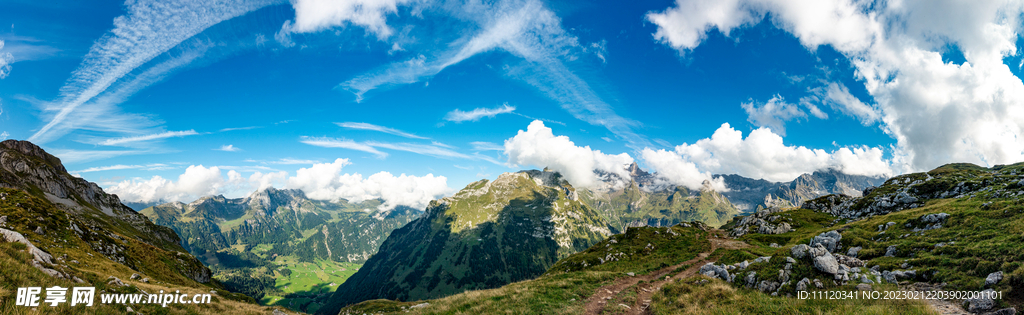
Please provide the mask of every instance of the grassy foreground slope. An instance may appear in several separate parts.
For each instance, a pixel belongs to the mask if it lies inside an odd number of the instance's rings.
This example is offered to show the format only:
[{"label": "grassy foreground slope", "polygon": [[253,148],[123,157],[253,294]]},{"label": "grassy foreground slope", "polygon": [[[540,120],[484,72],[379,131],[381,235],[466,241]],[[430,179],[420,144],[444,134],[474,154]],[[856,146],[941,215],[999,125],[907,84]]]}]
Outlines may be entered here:
[{"label": "grassy foreground slope", "polygon": [[[737,239],[749,246],[716,248],[696,266],[661,264],[656,257],[671,258],[678,263],[707,250],[699,245],[678,247],[671,253],[658,252],[674,246],[658,246],[657,237],[671,234],[637,233],[650,227],[629,230],[558,262],[544,276],[495,289],[467,292],[435,300],[400,302],[381,300],[368,301],[345,308],[342,313],[413,313],[417,314],[526,313],[578,314],[596,312],[588,305],[595,295],[605,295],[608,301],[597,307],[596,313],[611,314],[752,314],[767,313],[842,314],[937,314],[934,304],[956,307],[975,305],[961,300],[932,301],[896,299],[863,299],[851,300],[799,299],[799,290],[859,292],[865,283],[874,291],[921,290],[993,290],[1004,293],[988,311],[1024,306],[1024,208],[1024,164],[986,168],[956,163],[927,172],[898,176],[856,198],[832,195],[808,201],[803,208],[771,209],[761,215],[764,224],[787,224],[790,228],[759,230],[757,226],[740,226],[740,218],[722,227],[727,230],[744,229],[745,233]],[[795,257],[793,249],[824,237],[835,237],[832,253],[842,264],[844,271],[830,274],[815,265],[812,256]],[[717,275],[703,275],[698,271],[705,261],[729,270],[729,282]],[[623,281],[657,272],[660,277],[628,282]],[[1002,273],[1002,280],[985,283],[995,273]],[[628,244],[649,244],[654,248],[648,251]],[[629,235],[640,236],[639,241],[622,242]],[[690,229],[677,226],[671,229]]]}]

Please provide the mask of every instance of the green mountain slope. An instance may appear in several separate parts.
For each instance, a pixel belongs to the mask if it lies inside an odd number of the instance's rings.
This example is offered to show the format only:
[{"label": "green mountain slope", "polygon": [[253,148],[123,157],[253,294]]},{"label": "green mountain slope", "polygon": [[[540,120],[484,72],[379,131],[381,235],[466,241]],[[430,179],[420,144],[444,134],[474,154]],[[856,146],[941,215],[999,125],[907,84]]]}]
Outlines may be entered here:
[{"label": "green mountain slope", "polygon": [[348,275],[374,253],[392,231],[413,220],[420,212],[407,207],[399,207],[386,212],[377,211],[380,200],[351,203],[344,199],[334,202],[308,199],[301,191],[267,188],[244,198],[230,199],[220,196],[205,197],[188,204],[177,202],[146,208],[142,212],[158,224],[170,227],[182,235],[182,245],[209,265],[217,278],[233,291],[244,293],[265,304],[285,306],[295,310],[313,312],[321,305],[313,300],[323,300],[335,288],[330,285],[344,282]]},{"label": "green mountain slope", "polygon": [[[144,216],[121,204],[117,196],[107,194],[95,184],[69,175],[58,159],[27,141],[6,140],[0,144],[0,256],[0,313],[13,314],[27,312],[32,309],[13,306],[16,288],[35,286],[96,286],[98,291],[125,293],[168,291],[180,290],[184,293],[209,293],[211,289],[219,292],[218,304],[186,306],[170,313],[209,312],[223,311],[228,313],[269,312],[266,308],[226,299],[244,300],[244,296],[236,296],[222,289],[220,284],[211,279],[211,271],[179,245],[180,239],[173,230],[155,224]],[[40,310],[44,312],[105,314],[123,312],[123,307],[105,306],[90,308],[65,306]],[[142,312],[164,312],[159,305],[135,307]]]},{"label": "green mountain slope", "polygon": [[707,186],[695,192],[679,186],[649,191],[635,180],[631,180],[628,186],[623,189],[604,192],[597,190],[585,190],[580,193],[581,199],[600,213],[619,230],[632,226],[671,226],[681,222],[700,221],[711,226],[721,226],[739,213],[726,197]]},{"label": "green mountain slope", "polygon": [[[500,313],[573,314],[585,313],[714,314],[808,313],[813,314],[940,314],[931,304],[944,303],[943,307],[958,307],[980,314],[1012,314],[1024,305],[1024,237],[1024,163],[986,168],[964,164],[947,165],[928,172],[896,176],[861,197],[829,195],[806,202],[803,208],[768,208],[748,217],[740,217],[721,228],[747,231],[733,241],[710,235],[711,253],[696,238],[692,246],[661,241],[675,235],[657,227],[630,228],[626,233],[613,236],[587,250],[560,260],[544,276],[494,289],[467,292],[435,300],[403,302],[378,300],[359,303],[343,309],[345,313],[406,314]],[[1002,293],[1001,298],[989,301],[953,299],[943,301],[903,299],[800,299],[799,291],[853,292],[860,295],[861,290],[878,291],[935,290],[961,292],[991,290]],[[681,257],[675,263],[696,255],[695,250],[709,254],[701,261],[675,269],[671,263],[656,263],[670,257]],[[756,228],[762,224],[778,226],[784,223],[790,228],[784,230]],[[656,277],[652,277],[651,266],[664,266]],[[672,231],[685,236],[684,227],[675,226]],[[724,235],[726,231],[710,231],[714,235]]]},{"label": "green mountain slope", "polygon": [[609,226],[595,211],[580,201],[574,188],[556,173],[544,171],[523,171],[515,173],[505,173],[492,182],[483,180],[471,184],[453,196],[432,202],[423,216],[393,233],[359,271],[338,288],[329,305],[317,313],[334,315],[341,306],[372,299],[416,300],[450,295],[468,290],[492,288],[538,276],[560,259],[587,248],[612,234]]}]

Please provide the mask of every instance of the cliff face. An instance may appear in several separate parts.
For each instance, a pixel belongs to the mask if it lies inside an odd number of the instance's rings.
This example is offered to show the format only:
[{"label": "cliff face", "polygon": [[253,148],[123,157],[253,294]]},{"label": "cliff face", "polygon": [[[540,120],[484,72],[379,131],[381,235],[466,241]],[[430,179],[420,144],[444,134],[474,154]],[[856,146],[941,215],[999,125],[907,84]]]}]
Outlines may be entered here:
[{"label": "cliff face", "polygon": [[[30,232],[45,236],[49,233],[60,235],[70,232],[67,236],[109,259],[137,271],[150,270],[176,270],[176,275],[152,274],[154,278],[178,279],[182,277],[205,284],[210,281],[210,271],[180,246],[180,238],[172,229],[156,225],[143,215],[122,204],[117,196],[105,193],[97,184],[69,175],[59,159],[28,141],[7,140],[0,143],[0,187],[8,189],[5,193],[19,200],[26,198],[35,202],[16,202],[0,214],[5,216],[6,226],[13,229],[31,229],[17,232],[26,235]],[[153,259],[162,256],[173,257],[165,260]]]}]

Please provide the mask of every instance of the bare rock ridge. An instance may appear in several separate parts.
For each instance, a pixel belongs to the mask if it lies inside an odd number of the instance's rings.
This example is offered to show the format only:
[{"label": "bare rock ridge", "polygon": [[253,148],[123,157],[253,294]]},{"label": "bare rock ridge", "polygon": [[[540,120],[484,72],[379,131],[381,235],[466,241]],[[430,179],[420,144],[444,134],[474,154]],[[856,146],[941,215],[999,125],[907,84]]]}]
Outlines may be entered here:
[{"label": "bare rock ridge", "polygon": [[[29,231],[42,235],[55,232],[53,225],[59,222],[66,225],[58,228],[71,231],[75,237],[84,242],[94,251],[113,261],[135,270],[143,270],[151,267],[153,255],[175,257],[168,262],[160,262],[172,265],[170,270],[178,270],[180,274],[196,282],[205,283],[210,281],[211,272],[191,255],[185,254],[178,236],[172,229],[156,225],[143,215],[122,204],[117,196],[105,193],[98,185],[70,175],[57,157],[47,153],[41,148],[27,141],[7,140],[0,143],[0,188],[5,189],[4,195],[17,194],[21,196],[28,195],[38,199],[40,203],[16,203],[4,213],[7,230],[22,235]],[[18,231],[12,230],[21,223],[31,229]]]}]

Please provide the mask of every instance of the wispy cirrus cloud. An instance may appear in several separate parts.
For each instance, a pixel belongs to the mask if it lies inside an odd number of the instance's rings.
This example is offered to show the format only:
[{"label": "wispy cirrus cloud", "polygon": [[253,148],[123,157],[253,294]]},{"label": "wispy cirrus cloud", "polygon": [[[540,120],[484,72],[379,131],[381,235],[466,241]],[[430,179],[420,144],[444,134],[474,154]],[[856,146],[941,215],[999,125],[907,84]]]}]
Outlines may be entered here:
[{"label": "wispy cirrus cloud", "polygon": [[507,104],[502,105],[502,106],[494,108],[477,108],[470,111],[464,111],[456,109],[448,113],[447,114],[444,119],[448,121],[459,123],[466,121],[476,121],[485,117],[492,118],[499,114],[512,113],[516,108]]},{"label": "wispy cirrus cloud", "polygon": [[117,146],[124,146],[122,145],[147,141],[163,139],[175,137],[181,137],[193,135],[197,135],[200,134],[193,130],[189,130],[185,131],[170,131],[161,133],[145,135],[109,139],[99,142],[98,145]]},{"label": "wispy cirrus cloud", "polygon": [[154,164],[138,165],[125,165],[121,164],[115,165],[86,168],[86,169],[75,171],[69,172],[73,174],[105,171],[116,170],[132,169],[153,170],[164,170],[171,169],[175,168],[166,164],[158,163]]},{"label": "wispy cirrus cloud", "polygon": [[444,158],[450,158],[473,159],[472,156],[460,153],[447,148],[434,145],[407,143],[389,143],[370,141],[365,144],[375,147],[401,151],[410,152],[418,154]]},{"label": "wispy cirrus cloud", "polygon": [[373,154],[378,158],[384,158],[388,156],[388,154],[378,150],[372,146],[362,143],[356,142],[350,139],[340,138],[318,137],[311,137],[303,136],[300,140],[301,143],[316,146],[328,148],[341,148],[366,152]]},{"label": "wispy cirrus cloud", "polygon": [[368,130],[381,132],[399,136],[407,138],[416,139],[429,139],[421,136],[406,132],[397,129],[361,122],[342,122],[340,123],[334,123],[337,125],[344,128],[362,130]]},{"label": "wispy cirrus cloud", "polygon": [[220,129],[219,132],[236,131],[245,130],[249,130],[261,128],[263,127],[259,126],[248,126],[246,127],[242,127],[226,128]]},{"label": "wispy cirrus cloud", "polygon": [[473,150],[478,151],[503,151],[504,147],[501,145],[489,142],[477,141],[469,143],[473,148]]},{"label": "wispy cirrus cloud", "polygon": [[[44,110],[52,115],[47,123],[28,139],[35,142],[47,142],[78,128],[66,123],[79,108],[90,103],[116,83],[139,67],[210,27],[228,19],[234,18],[268,5],[284,2],[280,0],[221,0],[209,1],[189,0],[167,1],[142,0],[129,2],[126,6],[128,13],[114,19],[114,28],[96,41],[79,66],[60,90],[60,97]],[[175,67],[167,67],[160,73],[153,73],[154,77],[161,77],[169,71],[180,68],[180,64]],[[108,113],[113,104],[106,104]],[[156,80],[142,80],[152,84]],[[137,91],[140,87],[127,89]]]},{"label": "wispy cirrus cloud", "polygon": [[104,159],[119,156],[144,154],[155,153],[158,151],[150,150],[87,150],[65,149],[54,149],[46,151],[61,159],[64,165]]},{"label": "wispy cirrus cloud", "polygon": [[241,149],[229,144],[230,145],[223,145],[219,148],[212,149],[215,150],[229,152],[236,152],[241,151]]},{"label": "wispy cirrus cloud", "polygon": [[[613,108],[596,93],[585,80],[577,75],[565,64],[566,60],[576,60],[577,54],[585,51],[587,46],[580,44],[577,38],[562,28],[560,19],[539,0],[506,0],[486,4],[467,6],[443,6],[440,13],[470,25],[466,28],[480,31],[450,41],[440,48],[431,47],[407,60],[390,64],[343,82],[338,86],[354,93],[357,101],[361,101],[366,93],[372,90],[414,83],[429,79],[449,67],[481,53],[500,50],[522,59],[522,64],[508,66],[504,69],[508,77],[523,81],[537,88],[575,117],[594,125],[602,126],[628,142],[630,146],[639,149],[649,144],[648,139],[632,130],[640,124],[616,114]],[[463,115],[453,115],[452,118],[468,116]]]},{"label": "wispy cirrus cloud", "polygon": [[2,51],[4,47],[4,41],[0,39],[0,79],[5,79],[9,74],[12,68],[11,64],[14,63],[14,57],[10,52],[6,51]]}]

